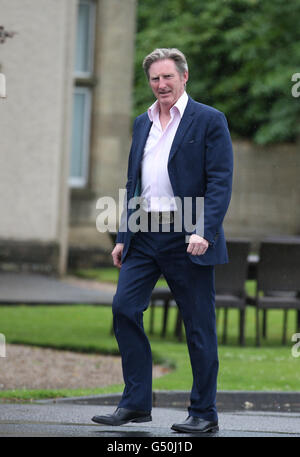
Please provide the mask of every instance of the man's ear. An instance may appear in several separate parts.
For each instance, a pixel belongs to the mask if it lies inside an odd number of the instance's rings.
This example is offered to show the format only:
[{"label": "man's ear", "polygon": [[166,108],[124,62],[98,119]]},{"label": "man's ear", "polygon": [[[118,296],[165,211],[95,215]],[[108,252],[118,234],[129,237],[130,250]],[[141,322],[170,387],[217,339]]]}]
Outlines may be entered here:
[{"label": "man's ear", "polygon": [[188,71],[186,71],[183,76],[183,77],[185,81],[185,86],[189,78],[189,74]]}]

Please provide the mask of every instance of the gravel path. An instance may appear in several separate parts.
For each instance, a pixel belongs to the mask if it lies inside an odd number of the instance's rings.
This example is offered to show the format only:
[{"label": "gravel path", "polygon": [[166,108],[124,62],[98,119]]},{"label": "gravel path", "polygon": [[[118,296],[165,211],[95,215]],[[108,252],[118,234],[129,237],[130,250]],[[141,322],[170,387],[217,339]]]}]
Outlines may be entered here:
[{"label": "gravel path", "polygon": [[[103,387],[114,384],[122,384],[123,380],[120,357],[114,356],[105,356],[94,354],[81,354],[69,351],[65,351],[18,345],[6,344],[6,358],[0,358],[0,390],[17,389],[21,388],[32,389],[88,388]],[[153,371],[153,377],[161,377],[169,371],[166,367],[154,366]]]}]

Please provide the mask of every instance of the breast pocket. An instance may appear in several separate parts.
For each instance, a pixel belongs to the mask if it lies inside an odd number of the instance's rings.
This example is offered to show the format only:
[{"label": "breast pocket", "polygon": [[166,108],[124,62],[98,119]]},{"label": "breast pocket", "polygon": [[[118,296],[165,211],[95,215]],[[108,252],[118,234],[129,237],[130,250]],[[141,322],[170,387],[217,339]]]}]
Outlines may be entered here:
[{"label": "breast pocket", "polygon": [[194,167],[203,166],[204,160],[205,151],[204,144],[202,140],[192,139],[188,141],[181,144],[181,155],[182,159],[186,166],[192,169]]},{"label": "breast pocket", "polygon": [[185,147],[188,146],[192,146],[194,145],[201,146],[202,142],[204,145],[204,142],[203,137],[193,137],[188,140],[184,141],[183,141],[182,145]]}]

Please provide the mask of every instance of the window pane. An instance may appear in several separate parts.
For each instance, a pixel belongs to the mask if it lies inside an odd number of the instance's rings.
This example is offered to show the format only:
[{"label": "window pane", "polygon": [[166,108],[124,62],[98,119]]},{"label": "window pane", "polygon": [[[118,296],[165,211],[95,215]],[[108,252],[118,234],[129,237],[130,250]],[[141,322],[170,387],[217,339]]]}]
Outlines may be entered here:
[{"label": "window pane", "polygon": [[94,11],[94,6],[92,2],[85,0],[81,0],[79,4],[78,10],[77,29],[76,42],[75,65],[75,73],[83,74],[91,74],[92,70],[93,37],[93,31],[94,23],[93,19]]},{"label": "window pane", "polygon": [[89,151],[90,118],[90,112],[91,108],[90,104],[91,100],[91,95],[89,89],[85,88],[76,88],[74,93],[73,112],[72,135],[70,169],[70,185],[77,187],[77,186],[81,187],[85,185],[87,181],[87,170]]}]

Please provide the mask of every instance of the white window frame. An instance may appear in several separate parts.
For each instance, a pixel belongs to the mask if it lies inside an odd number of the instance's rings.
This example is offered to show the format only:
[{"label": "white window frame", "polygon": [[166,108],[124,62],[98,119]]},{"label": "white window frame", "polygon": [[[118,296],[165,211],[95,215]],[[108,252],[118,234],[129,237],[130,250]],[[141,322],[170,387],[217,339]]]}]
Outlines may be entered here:
[{"label": "white window frame", "polygon": [[88,68],[89,70],[85,72],[74,69],[74,78],[88,78],[92,77],[94,69],[94,57],[95,35],[95,10],[96,6],[94,0],[80,0],[78,6],[81,4],[85,4],[89,5],[89,33],[88,38],[89,42],[88,49]]},{"label": "white window frame", "polygon": [[[85,94],[85,102],[83,118],[83,131],[81,149],[82,147],[82,175],[79,177],[71,176],[71,162],[68,181],[70,188],[84,188],[88,185],[89,171],[90,149],[91,119],[92,111],[92,82],[94,67],[94,56],[96,16],[96,5],[95,0],[78,0],[78,10],[81,3],[89,6],[89,21],[88,48],[87,46],[88,54],[87,59],[88,71],[78,71],[74,68],[73,72],[74,78],[74,84],[73,97],[75,98],[75,93]],[[72,145],[71,143],[70,160],[72,160]],[[73,106],[73,117],[75,114],[75,106]],[[73,139],[73,130],[72,132],[72,141]]]},{"label": "white window frame", "polygon": [[74,89],[73,96],[77,93],[78,94],[85,94],[86,98],[83,117],[84,119],[83,131],[81,149],[82,147],[82,155],[83,159],[82,166],[82,175],[79,177],[69,176],[69,183],[70,187],[75,188],[83,188],[87,185],[88,179],[90,148],[91,117],[92,103],[92,95],[91,90],[87,87],[76,86]]}]

